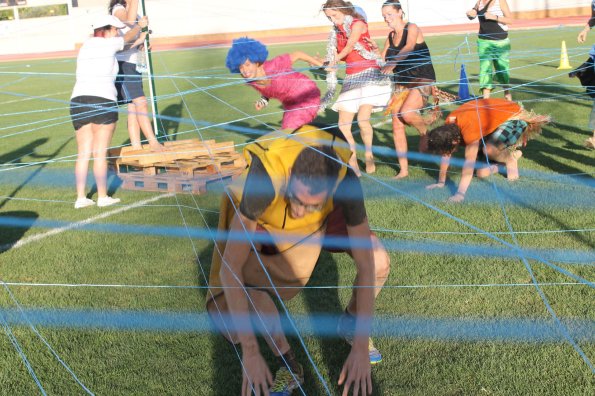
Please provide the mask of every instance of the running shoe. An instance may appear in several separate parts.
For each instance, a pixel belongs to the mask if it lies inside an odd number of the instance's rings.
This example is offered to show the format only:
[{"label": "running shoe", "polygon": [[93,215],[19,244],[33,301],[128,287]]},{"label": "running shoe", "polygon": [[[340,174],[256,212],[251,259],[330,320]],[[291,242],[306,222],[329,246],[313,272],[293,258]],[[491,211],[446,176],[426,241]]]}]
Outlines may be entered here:
[{"label": "running shoe", "polygon": [[[337,332],[349,345],[353,345],[353,341],[355,329],[355,317],[347,312],[344,312],[339,319],[337,327]],[[378,349],[375,347],[371,338],[369,338],[369,354],[370,364],[374,365],[380,363],[382,360],[382,356]]]},{"label": "running shoe", "polygon": [[294,390],[299,388],[303,384],[304,380],[303,370],[300,364],[299,368],[299,372],[292,373],[285,367],[281,367],[276,371],[274,382],[272,386],[269,391],[271,396],[290,396]]},{"label": "running shoe", "polygon": [[87,207],[94,205],[95,205],[95,202],[93,200],[86,198],[79,198],[75,201],[74,208],[77,209]]},{"label": "running shoe", "polygon": [[99,207],[105,207],[110,206],[116,204],[120,202],[120,199],[118,198],[113,198],[109,196],[105,196],[105,197],[98,198],[97,205]]}]

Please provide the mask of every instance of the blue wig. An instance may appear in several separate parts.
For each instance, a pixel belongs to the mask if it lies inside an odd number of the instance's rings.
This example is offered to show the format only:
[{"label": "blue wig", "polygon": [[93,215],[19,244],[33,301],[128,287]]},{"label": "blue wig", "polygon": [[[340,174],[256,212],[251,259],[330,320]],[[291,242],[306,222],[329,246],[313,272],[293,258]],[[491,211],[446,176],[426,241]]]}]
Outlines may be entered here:
[{"label": "blue wig", "polygon": [[234,39],[231,47],[227,55],[226,62],[226,66],[230,71],[232,73],[240,73],[239,67],[248,59],[254,63],[264,63],[268,56],[268,51],[266,46],[259,41],[246,37],[241,37],[243,38]]}]

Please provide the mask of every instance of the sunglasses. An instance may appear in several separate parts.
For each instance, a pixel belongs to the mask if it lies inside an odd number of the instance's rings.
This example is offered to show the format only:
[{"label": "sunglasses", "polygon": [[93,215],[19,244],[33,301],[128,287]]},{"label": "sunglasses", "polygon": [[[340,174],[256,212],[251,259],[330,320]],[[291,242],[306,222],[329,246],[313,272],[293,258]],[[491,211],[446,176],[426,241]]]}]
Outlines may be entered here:
[{"label": "sunglasses", "polygon": [[291,205],[303,207],[305,211],[309,213],[318,212],[322,210],[326,202],[316,205],[309,205],[304,203],[300,200],[290,191],[286,192],[286,196],[289,201]]}]

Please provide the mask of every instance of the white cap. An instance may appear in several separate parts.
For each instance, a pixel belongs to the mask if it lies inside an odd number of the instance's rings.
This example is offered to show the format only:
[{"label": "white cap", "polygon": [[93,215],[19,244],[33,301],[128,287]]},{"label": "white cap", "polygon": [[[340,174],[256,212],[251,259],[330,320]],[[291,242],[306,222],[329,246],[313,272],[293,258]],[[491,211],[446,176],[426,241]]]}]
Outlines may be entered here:
[{"label": "white cap", "polygon": [[113,26],[119,29],[121,29],[125,27],[124,23],[114,16],[106,14],[100,16],[95,19],[93,24],[92,25],[93,30],[107,26]]}]

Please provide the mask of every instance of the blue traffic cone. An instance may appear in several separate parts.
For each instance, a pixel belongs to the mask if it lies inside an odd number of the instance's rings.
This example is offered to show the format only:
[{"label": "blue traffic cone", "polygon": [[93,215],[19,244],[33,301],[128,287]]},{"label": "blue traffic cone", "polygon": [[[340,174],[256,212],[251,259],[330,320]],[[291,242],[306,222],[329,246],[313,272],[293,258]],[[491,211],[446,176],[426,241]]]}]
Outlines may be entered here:
[{"label": "blue traffic cone", "polygon": [[466,69],[464,64],[461,64],[458,95],[458,99],[462,101],[466,101],[472,98],[474,97],[470,94],[469,84],[469,81],[466,73]]}]

